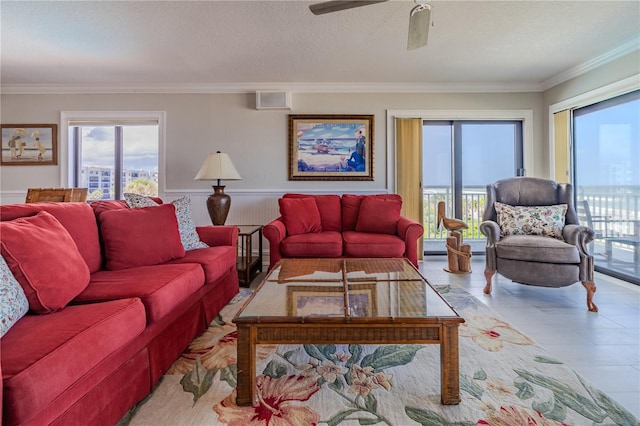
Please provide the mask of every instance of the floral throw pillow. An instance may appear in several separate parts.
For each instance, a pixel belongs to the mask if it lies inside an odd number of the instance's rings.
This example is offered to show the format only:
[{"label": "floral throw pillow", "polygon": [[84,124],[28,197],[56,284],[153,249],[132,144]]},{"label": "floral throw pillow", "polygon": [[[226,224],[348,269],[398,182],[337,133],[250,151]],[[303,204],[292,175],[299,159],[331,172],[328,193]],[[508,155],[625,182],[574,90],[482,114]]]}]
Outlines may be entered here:
[{"label": "floral throw pillow", "polygon": [[11,271],[4,258],[0,254],[0,338],[21,318],[27,313],[29,307],[27,298],[22,288],[11,272]]},{"label": "floral throw pillow", "polygon": [[[186,195],[171,202],[175,207],[181,241],[184,247],[185,251],[210,247],[202,241],[200,241],[192,215],[190,196]],[[124,196],[127,203],[131,208],[139,208],[144,207],[157,206],[158,204],[149,197],[131,193],[125,193]]]},{"label": "floral throw pillow", "polygon": [[495,206],[497,214],[497,220],[503,236],[514,235],[537,235],[548,236],[562,240],[562,233],[565,223],[565,216],[567,211],[568,205],[564,204],[545,206],[513,206],[497,202],[496,201]]}]

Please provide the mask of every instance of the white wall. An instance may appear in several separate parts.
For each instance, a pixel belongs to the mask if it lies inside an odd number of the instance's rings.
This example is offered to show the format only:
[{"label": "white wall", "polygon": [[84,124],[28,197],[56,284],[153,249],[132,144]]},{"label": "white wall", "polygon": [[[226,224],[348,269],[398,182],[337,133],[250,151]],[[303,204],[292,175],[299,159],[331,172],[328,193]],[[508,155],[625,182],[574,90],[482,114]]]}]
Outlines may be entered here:
[{"label": "white wall", "polygon": [[[535,175],[545,175],[542,123],[542,93],[473,94],[315,94],[293,93],[293,111],[259,111],[254,109],[254,94],[119,94],[95,95],[1,95],[2,123],[59,123],[60,111],[93,111],[142,110],[166,111],[166,193],[181,192],[209,192],[209,184],[192,180],[208,152],[219,150],[229,153],[244,180],[227,182],[227,191],[233,196],[234,192],[258,192],[281,193],[286,191],[355,192],[384,192],[388,190],[386,179],[387,161],[386,110],[443,109],[447,110],[500,109],[533,109],[535,123],[534,130],[536,166]],[[374,181],[288,181],[288,161],[287,117],[288,113],[299,114],[375,114],[374,164]],[[60,186],[60,169],[56,166],[7,166],[2,168],[0,188],[3,204],[32,186]]]},{"label": "white wall", "polygon": [[[640,74],[640,49],[635,51],[586,73],[551,88],[544,92],[544,99],[545,109],[554,104],[611,84],[635,75]],[[544,125],[548,125],[547,120]]]},{"label": "white wall", "polygon": [[636,50],[591,71],[557,85],[544,92],[544,106],[548,118],[543,123],[543,130],[548,136],[546,142],[548,149],[549,158],[548,162],[550,171],[555,168],[554,157],[555,148],[553,139],[554,131],[553,114],[562,110],[580,107],[614,97],[629,91],[640,89],[640,50]]}]

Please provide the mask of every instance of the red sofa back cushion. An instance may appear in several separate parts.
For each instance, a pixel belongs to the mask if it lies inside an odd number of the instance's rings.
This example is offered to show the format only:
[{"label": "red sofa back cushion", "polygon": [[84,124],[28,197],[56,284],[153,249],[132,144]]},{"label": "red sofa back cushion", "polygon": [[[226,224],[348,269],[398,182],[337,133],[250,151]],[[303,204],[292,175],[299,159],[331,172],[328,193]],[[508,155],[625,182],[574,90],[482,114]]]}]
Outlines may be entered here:
[{"label": "red sofa back cushion", "polygon": [[110,270],[118,270],[141,266],[155,265],[173,259],[184,257],[185,251],[180,238],[175,210],[175,206],[171,204],[162,204],[164,205],[134,209],[125,208],[103,211],[100,215],[100,227],[105,249],[106,267]]},{"label": "red sofa back cushion", "polygon": [[283,195],[283,198],[314,198],[316,202],[320,216],[321,221],[322,231],[329,231],[342,232],[342,221],[340,196],[333,194],[314,195],[306,194],[288,193]]},{"label": "red sofa back cushion", "polygon": [[[95,214],[99,221],[99,217],[101,213],[105,211],[122,209],[129,208],[129,206],[126,201],[122,200],[97,200],[89,203]],[[148,197],[151,199],[157,204],[163,204],[162,198],[154,197]]]},{"label": "red sofa back cushion", "polygon": [[287,235],[295,235],[311,233],[317,233],[322,232],[321,220],[318,208],[315,199],[311,197],[303,198],[283,198],[279,199],[280,212],[287,231]]},{"label": "red sofa back cushion", "polygon": [[341,199],[342,209],[342,231],[352,231],[356,230],[362,200],[366,197],[373,197],[385,200],[396,200],[402,202],[402,198],[396,194],[386,194],[362,195],[344,194]]},{"label": "red sofa back cushion", "polygon": [[101,251],[97,223],[91,207],[87,203],[71,202],[60,203],[48,202],[40,202],[36,203],[0,205],[0,221],[7,221],[22,217],[34,216],[41,211],[46,211],[56,218],[67,231],[75,243],[79,252],[92,273],[101,269],[102,265]]},{"label": "red sofa back cushion", "polygon": [[20,218],[0,223],[1,252],[16,279],[22,287],[29,302],[30,310],[40,314],[50,313],[61,309],[88,286],[90,276],[89,269],[71,236],[55,217],[43,210],[35,216]]},{"label": "red sofa back cushion", "polygon": [[397,235],[397,225],[400,218],[400,213],[403,201],[394,199],[387,199],[379,197],[365,197],[361,203],[356,228],[356,232],[363,232]]},{"label": "red sofa back cushion", "polygon": [[99,220],[99,216],[105,211],[116,210],[120,209],[129,208],[128,204],[122,200],[99,200],[97,201],[92,201],[89,205],[93,210],[95,215]]}]

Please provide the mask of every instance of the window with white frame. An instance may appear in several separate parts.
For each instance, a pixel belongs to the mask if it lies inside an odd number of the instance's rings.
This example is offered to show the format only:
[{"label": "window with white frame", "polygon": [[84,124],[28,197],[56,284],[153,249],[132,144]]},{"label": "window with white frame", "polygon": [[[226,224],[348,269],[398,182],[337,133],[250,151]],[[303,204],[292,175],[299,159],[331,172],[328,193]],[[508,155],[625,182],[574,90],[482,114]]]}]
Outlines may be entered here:
[{"label": "window with white frame", "polygon": [[71,186],[88,187],[88,200],[107,199],[122,199],[125,192],[132,192],[157,197],[161,174],[159,165],[162,141],[162,114],[156,113],[67,113],[66,128],[68,132],[68,177]]}]

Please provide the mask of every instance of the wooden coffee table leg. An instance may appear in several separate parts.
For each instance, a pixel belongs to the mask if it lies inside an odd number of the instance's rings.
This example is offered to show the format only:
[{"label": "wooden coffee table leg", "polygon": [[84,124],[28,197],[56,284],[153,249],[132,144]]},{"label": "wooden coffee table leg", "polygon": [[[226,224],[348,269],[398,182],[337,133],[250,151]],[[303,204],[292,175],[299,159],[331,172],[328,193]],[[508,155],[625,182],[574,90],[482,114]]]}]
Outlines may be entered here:
[{"label": "wooden coffee table leg", "polygon": [[255,377],[256,373],[255,368],[255,331],[254,327],[238,324],[237,327],[237,391],[236,404],[239,406],[249,406],[253,404],[255,399]]},{"label": "wooden coffee table leg", "polygon": [[458,323],[454,324],[444,324],[442,328],[442,333],[440,345],[441,347],[441,402],[445,405],[455,405],[460,403],[459,368]]}]

